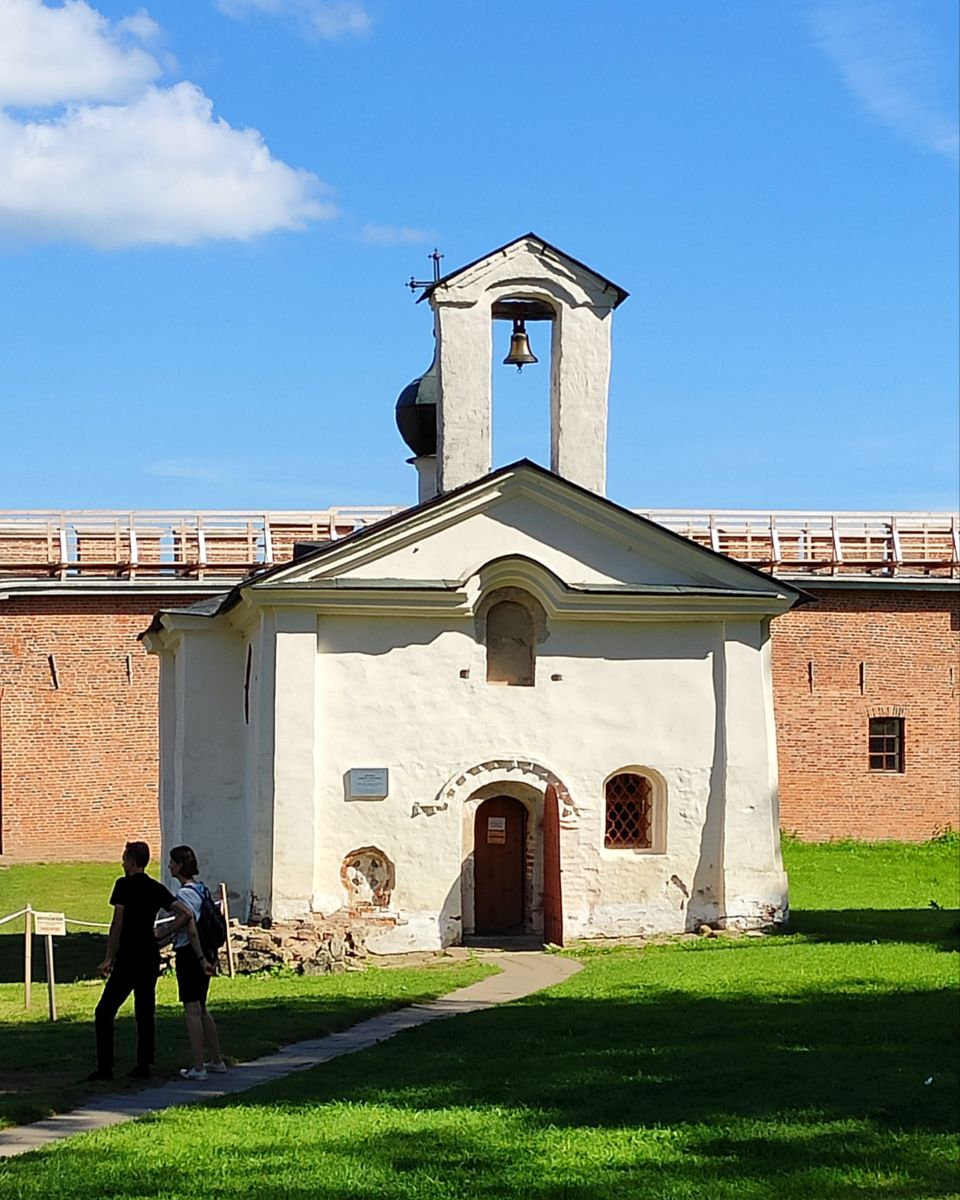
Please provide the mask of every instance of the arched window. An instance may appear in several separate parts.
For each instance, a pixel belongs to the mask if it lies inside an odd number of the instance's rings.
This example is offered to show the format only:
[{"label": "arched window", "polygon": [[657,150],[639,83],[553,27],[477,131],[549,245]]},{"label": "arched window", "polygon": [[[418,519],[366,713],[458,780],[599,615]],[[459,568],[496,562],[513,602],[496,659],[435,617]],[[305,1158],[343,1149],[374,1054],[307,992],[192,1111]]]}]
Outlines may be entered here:
[{"label": "arched window", "polygon": [[623,772],[613,776],[607,781],[605,789],[605,827],[604,844],[606,848],[617,849],[631,848],[638,849],[652,849],[654,842],[654,809],[651,781],[644,776],[631,772]]},{"label": "arched window", "polygon": [[514,600],[500,600],[490,606],[486,614],[485,640],[487,653],[487,682],[519,686],[535,686],[535,655],[536,633],[533,615],[526,606]]}]

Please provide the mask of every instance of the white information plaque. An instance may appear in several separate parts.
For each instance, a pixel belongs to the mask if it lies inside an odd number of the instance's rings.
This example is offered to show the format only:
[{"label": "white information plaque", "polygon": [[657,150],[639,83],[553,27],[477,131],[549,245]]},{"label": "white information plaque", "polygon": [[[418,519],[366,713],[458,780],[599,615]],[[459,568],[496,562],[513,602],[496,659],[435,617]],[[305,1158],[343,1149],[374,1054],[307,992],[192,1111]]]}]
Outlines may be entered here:
[{"label": "white information plaque", "polygon": [[388,795],[389,787],[389,773],[388,768],[354,768],[347,771],[346,789],[347,799],[354,800],[360,799],[373,800],[383,799]]}]

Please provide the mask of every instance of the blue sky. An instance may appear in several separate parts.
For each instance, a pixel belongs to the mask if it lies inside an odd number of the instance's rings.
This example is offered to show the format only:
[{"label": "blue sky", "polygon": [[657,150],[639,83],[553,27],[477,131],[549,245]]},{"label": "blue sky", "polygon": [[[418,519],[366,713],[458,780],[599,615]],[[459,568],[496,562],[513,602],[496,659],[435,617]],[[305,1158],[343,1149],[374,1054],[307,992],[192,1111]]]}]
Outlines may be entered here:
[{"label": "blue sky", "polygon": [[[1,508],[298,508],[414,502],[417,484],[392,418],[396,394],[431,361],[431,315],[402,285],[411,274],[427,278],[434,244],[448,271],[531,229],[631,292],[615,316],[608,487],[611,498],[632,507],[918,510],[954,508],[958,489],[957,5],[950,0],[570,0],[190,0],[190,4],[0,0],[0,375],[4,420]],[[547,370],[495,368],[495,462],[548,459]]]}]

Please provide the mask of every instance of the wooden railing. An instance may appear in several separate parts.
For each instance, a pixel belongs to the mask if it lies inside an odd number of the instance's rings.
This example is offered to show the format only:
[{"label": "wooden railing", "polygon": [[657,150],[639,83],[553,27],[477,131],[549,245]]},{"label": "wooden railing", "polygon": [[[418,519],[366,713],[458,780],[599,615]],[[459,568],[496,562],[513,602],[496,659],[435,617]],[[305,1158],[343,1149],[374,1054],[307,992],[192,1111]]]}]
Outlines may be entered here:
[{"label": "wooden railing", "polygon": [[[311,512],[162,511],[0,511],[0,578],[206,579],[224,581],[241,578],[253,569],[291,560],[296,543],[334,540],[399,512],[399,507],[334,507]],[[856,575],[883,579],[908,575],[935,578],[960,578],[960,519],[954,514],[928,513],[660,510],[634,511],[704,546],[778,574],[793,576]]]},{"label": "wooden railing", "polygon": [[724,554],[781,575],[856,575],[884,578],[907,575],[955,578],[960,574],[960,518],[957,514],[918,512],[883,513],[871,512],[824,512],[727,510],[712,512],[680,510],[636,510],[673,531]]},{"label": "wooden railing", "polygon": [[384,518],[397,510],[385,507],[335,508],[317,511],[257,513],[229,511],[180,512],[56,511],[0,511],[0,575],[57,577],[94,576],[134,579],[147,577],[240,578],[254,568],[291,560],[296,542],[320,542],[337,539]]}]

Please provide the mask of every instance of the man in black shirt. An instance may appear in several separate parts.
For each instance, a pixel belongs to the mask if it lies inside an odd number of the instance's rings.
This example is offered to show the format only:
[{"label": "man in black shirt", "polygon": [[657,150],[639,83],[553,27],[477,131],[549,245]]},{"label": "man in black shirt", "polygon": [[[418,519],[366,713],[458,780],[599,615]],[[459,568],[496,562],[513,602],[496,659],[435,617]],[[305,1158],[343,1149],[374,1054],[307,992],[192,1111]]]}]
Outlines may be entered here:
[{"label": "man in black shirt", "polygon": [[151,856],[146,842],[128,842],[122,857],[124,876],[116,880],[110,899],[114,912],[108,936],[106,955],[98,970],[108,979],[95,1012],[97,1068],[88,1078],[90,1082],[113,1079],[114,1021],[117,1012],[132,990],[137,1030],[137,1063],[129,1073],[133,1078],[149,1078],[155,1051],[155,992],[160,963],[159,946],[153,930],[158,910],[190,911],[182,902],[178,902],[165,886],[144,872]]}]

